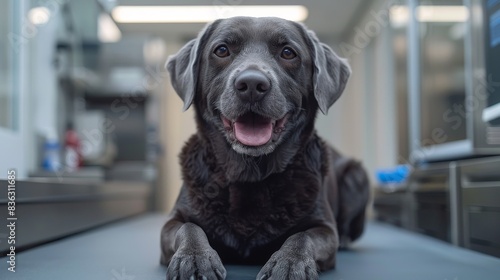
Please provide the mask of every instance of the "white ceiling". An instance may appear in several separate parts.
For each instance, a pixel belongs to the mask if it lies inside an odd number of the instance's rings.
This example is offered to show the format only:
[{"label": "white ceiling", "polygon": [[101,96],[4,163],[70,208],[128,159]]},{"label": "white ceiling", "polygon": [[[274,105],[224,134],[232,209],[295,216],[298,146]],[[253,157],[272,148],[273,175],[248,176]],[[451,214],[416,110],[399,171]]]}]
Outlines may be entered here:
[{"label": "white ceiling", "polygon": [[[282,0],[189,0],[182,1],[168,0],[118,0],[117,5],[212,5],[216,6],[225,5],[281,5],[303,5],[307,7],[309,11],[309,15],[307,19],[304,23],[311,29],[315,31],[321,39],[330,42],[342,39],[346,32],[356,21],[355,19],[360,13],[363,8],[362,4],[368,2],[361,0],[313,0],[309,1],[301,0],[294,0],[290,1]],[[195,36],[203,26],[203,24],[164,24],[134,23],[126,24],[122,23],[118,26],[125,35],[132,34],[150,34],[162,37],[166,40],[186,40]]]}]

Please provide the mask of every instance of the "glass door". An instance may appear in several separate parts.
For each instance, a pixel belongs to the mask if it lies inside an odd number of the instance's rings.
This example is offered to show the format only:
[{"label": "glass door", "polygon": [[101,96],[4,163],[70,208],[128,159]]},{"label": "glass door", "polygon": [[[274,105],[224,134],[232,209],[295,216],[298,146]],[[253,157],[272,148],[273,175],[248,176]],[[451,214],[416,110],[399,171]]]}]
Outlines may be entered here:
[{"label": "glass door", "polygon": [[420,108],[420,119],[421,145],[425,147],[463,140],[467,138],[467,129],[466,118],[468,113],[466,107],[465,43],[466,29],[466,22],[468,18],[468,12],[462,0],[434,0],[432,1],[420,1],[416,11],[419,26],[420,58],[420,87],[421,91]]}]

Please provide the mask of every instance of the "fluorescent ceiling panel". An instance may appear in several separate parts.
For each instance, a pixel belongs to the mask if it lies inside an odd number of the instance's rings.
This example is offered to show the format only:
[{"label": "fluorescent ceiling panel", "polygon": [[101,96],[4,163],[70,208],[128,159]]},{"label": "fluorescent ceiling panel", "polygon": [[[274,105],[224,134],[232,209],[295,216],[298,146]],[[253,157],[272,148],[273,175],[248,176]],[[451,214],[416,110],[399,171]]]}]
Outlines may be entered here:
[{"label": "fluorescent ceiling panel", "polygon": [[[469,11],[467,7],[463,6],[452,6],[430,5],[423,5],[417,7],[416,17],[419,22],[443,22],[447,23],[460,22],[466,22],[469,18]],[[411,15],[408,7],[396,5],[391,7],[390,11],[391,17],[391,21],[394,25],[399,26],[406,24],[409,20]]]},{"label": "fluorescent ceiling panel", "polygon": [[266,5],[258,6],[254,5],[250,6],[245,5],[233,6],[229,5],[223,6],[212,5],[214,6],[118,6],[113,9],[112,14],[115,21],[122,23],[204,23],[213,21],[217,19],[238,16],[263,17],[278,17],[294,21],[304,21],[308,15],[308,11],[306,7],[298,5],[292,5],[276,6]]},{"label": "fluorescent ceiling panel", "polygon": [[421,22],[464,22],[468,20],[469,16],[469,12],[466,6],[419,6],[417,9],[417,19]]}]

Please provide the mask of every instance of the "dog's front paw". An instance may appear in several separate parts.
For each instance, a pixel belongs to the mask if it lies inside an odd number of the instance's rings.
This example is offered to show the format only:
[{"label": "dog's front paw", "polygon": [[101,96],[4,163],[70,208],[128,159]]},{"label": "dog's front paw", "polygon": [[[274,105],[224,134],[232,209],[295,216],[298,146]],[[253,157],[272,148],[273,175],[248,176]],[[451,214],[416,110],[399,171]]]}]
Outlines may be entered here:
[{"label": "dog's front paw", "polygon": [[193,251],[179,250],[173,255],[167,270],[167,280],[182,280],[186,279],[193,280],[223,280],[226,276],[226,271],[216,251],[210,248],[211,249]]},{"label": "dog's front paw", "polygon": [[261,270],[257,276],[257,280],[265,280],[269,279],[276,280],[315,280],[319,278],[315,262],[311,257],[302,255],[296,253],[279,250],[271,256],[271,257]]}]

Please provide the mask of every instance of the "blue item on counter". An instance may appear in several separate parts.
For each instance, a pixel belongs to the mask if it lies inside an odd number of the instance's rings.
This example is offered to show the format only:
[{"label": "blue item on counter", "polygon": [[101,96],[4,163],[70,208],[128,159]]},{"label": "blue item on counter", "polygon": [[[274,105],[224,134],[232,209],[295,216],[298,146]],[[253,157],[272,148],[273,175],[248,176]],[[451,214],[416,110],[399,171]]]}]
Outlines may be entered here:
[{"label": "blue item on counter", "polygon": [[376,172],[376,176],[380,184],[400,183],[404,182],[409,175],[411,170],[411,168],[407,165],[399,165],[392,169],[379,170]]},{"label": "blue item on counter", "polygon": [[44,156],[42,164],[43,169],[49,171],[55,171],[59,170],[61,166],[60,159],[60,146],[57,140],[47,140],[45,144],[44,145]]}]

